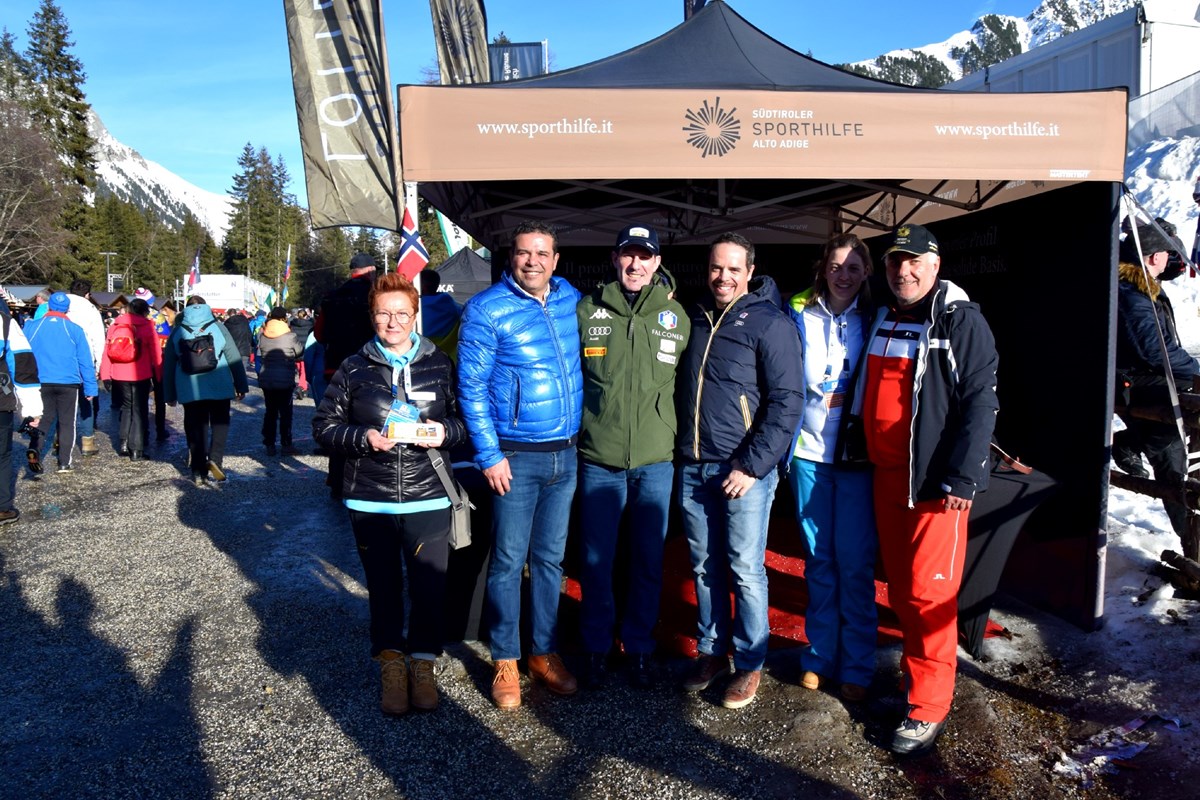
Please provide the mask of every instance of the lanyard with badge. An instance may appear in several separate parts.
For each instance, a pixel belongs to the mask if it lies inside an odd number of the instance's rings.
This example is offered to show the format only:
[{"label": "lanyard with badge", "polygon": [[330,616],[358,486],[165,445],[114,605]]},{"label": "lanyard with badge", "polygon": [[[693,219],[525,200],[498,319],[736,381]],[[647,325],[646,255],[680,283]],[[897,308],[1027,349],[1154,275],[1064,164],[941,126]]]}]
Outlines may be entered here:
[{"label": "lanyard with badge", "polygon": [[[841,408],[844,404],[850,369],[846,341],[846,323],[843,317],[832,317],[830,326],[831,330],[827,340],[825,373],[818,387],[824,399],[826,409],[830,411]],[[840,348],[842,358],[841,371],[834,377],[833,370],[834,335]]]},{"label": "lanyard with badge", "polygon": [[[381,432],[388,438],[404,443],[415,443],[437,439],[437,426],[422,423],[420,410],[412,402],[433,402],[436,398],[436,393],[431,391],[414,391],[412,387],[411,371],[407,363],[403,368],[393,367],[391,381],[392,401]],[[400,396],[400,384],[401,372],[403,376],[404,396]]]}]

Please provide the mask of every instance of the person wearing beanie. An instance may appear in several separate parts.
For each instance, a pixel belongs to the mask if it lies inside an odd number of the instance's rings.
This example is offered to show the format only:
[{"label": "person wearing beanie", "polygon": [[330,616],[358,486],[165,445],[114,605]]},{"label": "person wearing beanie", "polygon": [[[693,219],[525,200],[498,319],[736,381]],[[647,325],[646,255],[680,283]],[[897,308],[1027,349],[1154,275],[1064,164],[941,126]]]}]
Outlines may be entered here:
[{"label": "person wearing beanie", "polygon": [[[1173,251],[1182,256],[1182,245],[1163,224],[1138,225],[1122,242],[1119,249],[1116,359],[1118,404],[1127,410],[1117,412],[1127,428],[1113,435],[1112,457],[1116,465],[1128,474],[1149,478],[1141,457],[1144,452],[1157,480],[1169,485],[1182,485],[1187,473],[1187,449],[1174,424],[1143,419],[1128,412],[1131,407],[1170,405],[1166,375],[1171,374],[1178,392],[1192,392],[1194,379],[1200,372],[1200,363],[1183,349],[1170,300],[1161,285]],[[1193,559],[1200,557],[1194,542],[1189,546],[1187,508],[1176,501],[1162,500],[1173,529],[1184,543],[1184,555]],[[1160,326],[1167,353],[1165,363],[1159,339]]]},{"label": "person wearing beanie", "polygon": [[76,416],[82,403],[90,404],[97,394],[97,380],[88,341],[83,328],[68,318],[71,300],[65,292],[54,292],[48,302],[48,311],[44,316],[26,323],[25,334],[37,362],[44,411],[38,428],[48,442],[54,425],[58,425],[58,472],[68,473],[74,470],[73,454],[76,431]]},{"label": "person wearing beanie", "polygon": [[265,409],[262,430],[263,443],[268,456],[276,455],[276,427],[284,456],[298,455],[292,439],[293,398],[296,384],[297,362],[302,356],[302,347],[287,322],[285,309],[277,307],[270,312],[258,340],[258,351],[256,361],[259,385],[263,392]]},{"label": "person wearing beanie", "polygon": [[150,319],[150,305],[141,297],[135,297],[126,312],[117,317],[108,330],[100,370],[101,380],[114,385],[114,399],[120,397],[120,419],[118,453],[135,461],[142,461],[148,437],[148,402],[152,386],[161,384],[162,354],[154,324]]}]

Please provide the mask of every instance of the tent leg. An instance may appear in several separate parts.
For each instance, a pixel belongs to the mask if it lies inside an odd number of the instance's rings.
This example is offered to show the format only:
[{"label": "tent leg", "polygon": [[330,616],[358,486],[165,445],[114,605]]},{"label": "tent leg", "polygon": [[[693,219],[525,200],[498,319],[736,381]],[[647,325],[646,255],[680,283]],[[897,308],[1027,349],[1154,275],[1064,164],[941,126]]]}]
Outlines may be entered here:
[{"label": "tent leg", "polygon": [[1186,533],[1182,535],[1182,548],[1184,556],[1194,561],[1200,561],[1200,515],[1194,511],[1189,511],[1188,516],[1188,525]]}]

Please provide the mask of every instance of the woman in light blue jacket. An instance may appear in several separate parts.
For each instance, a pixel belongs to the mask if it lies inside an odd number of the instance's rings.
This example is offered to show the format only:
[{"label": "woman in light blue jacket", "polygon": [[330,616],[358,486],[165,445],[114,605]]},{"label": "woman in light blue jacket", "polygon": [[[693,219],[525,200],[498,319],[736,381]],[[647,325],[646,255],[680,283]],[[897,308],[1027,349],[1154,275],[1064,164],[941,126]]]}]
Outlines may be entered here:
[{"label": "woman in light blue jacket", "polygon": [[843,698],[854,703],[864,699],[874,671],[877,630],[874,577],[878,541],[873,512],[871,473],[866,463],[847,463],[842,410],[853,394],[854,381],[863,367],[873,311],[867,280],[872,271],[869,250],[854,234],[839,234],[829,241],[816,267],[813,287],[791,298],[790,311],[801,340],[805,390],[804,416],[793,445],[789,477],[806,546],[805,576],[810,598],[804,627],[810,645],[801,657],[803,687],[815,690],[826,680],[837,681]]},{"label": "woman in light blue jacket", "polygon": [[[242,358],[232,338],[202,297],[193,294],[188,300],[172,331],[163,351],[163,386],[166,402],[173,407],[177,401],[184,404],[184,426],[190,453],[190,466],[193,483],[199,486],[206,484],[208,474],[216,481],[226,480],[222,465],[230,421],[230,401],[235,398],[241,400],[248,391],[248,382]],[[211,335],[216,364],[214,368],[198,373],[188,372],[180,356],[184,341]]]}]

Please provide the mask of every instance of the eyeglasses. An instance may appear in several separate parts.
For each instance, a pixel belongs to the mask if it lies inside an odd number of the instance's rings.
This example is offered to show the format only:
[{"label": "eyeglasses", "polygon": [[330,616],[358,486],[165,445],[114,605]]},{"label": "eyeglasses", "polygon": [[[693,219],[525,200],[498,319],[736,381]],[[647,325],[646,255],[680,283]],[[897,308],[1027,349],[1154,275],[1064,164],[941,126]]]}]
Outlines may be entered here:
[{"label": "eyeglasses", "polygon": [[384,310],[373,312],[373,318],[376,323],[382,325],[387,324],[393,320],[402,325],[406,325],[415,318],[415,313],[406,311],[392,312]]}]

